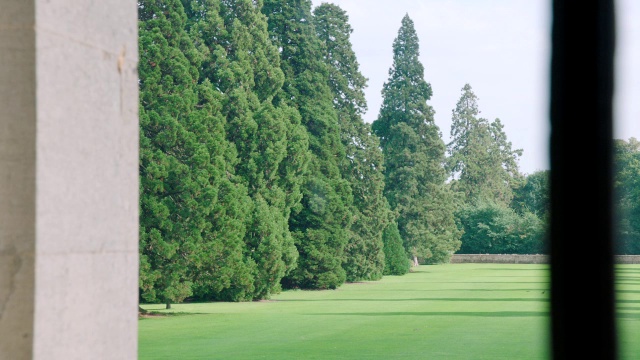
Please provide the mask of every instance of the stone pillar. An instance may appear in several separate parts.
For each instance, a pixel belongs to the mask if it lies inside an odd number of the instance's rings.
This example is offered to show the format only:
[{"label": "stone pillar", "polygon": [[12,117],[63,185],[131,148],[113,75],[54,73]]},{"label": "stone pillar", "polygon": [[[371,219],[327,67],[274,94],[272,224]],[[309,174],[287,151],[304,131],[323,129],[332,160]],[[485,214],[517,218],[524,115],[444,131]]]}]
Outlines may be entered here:
[{"label": "stone pillar", "polygon": [[35,15],[33,1],[13,0],[0,4],[0,359],[30,359],[32,354],[35,288],[34,269],[35,231],[35,204],[36,112],[35,95],[36,91],[35,42],[33,27]]},{"label": "stone pillar", "polygon": [[0,359],[137,359],[138,245],[138,152],[137,3],[132,0],[29,0],[3,0],[0,4]]}]

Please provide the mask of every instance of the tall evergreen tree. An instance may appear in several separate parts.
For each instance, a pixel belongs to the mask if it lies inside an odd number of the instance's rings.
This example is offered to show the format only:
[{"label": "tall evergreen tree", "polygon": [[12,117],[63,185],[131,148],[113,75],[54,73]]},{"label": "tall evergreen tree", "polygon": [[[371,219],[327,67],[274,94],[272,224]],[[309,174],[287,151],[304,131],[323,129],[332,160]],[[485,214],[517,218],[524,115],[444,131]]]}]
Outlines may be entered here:
[{"label": "tall evergreen tree", "polygon": [[316,31],[324,46],[323,58],[328,67],[329,85],[333,94],[333,103],[336,110],[341,131],[341,141],[345,149],[346,155],[341,164],[341,170],[345,178],[350,183],[354,200],[352,208],[353,222],[349,230],[349,241],[346,247],[343,267],[346,271],[347,281],[376,280],[382,277],[384,269],[384,257],[382,233],[392,217],[383,193],[384,185],[383,158],[378,139],[371,131],[370,125],[364,122],[362,115],[367,109],[364,91],[367,85],[367,79],[361,74],[357,60],[350,41],[352,30],[347,13],[335,4],[324,3],[314,9],[314,22]]},{"label": "tall evergreen tree", "polygon": [[514,193],[520,197],[527,196],[524,191],[525,177],[519,172],[517,161],[522,154],[522,149],[512,150],[499,118],[491,122],[484,118],[479,117],[477,98],[469,84],[465,84],[456,107],[452,112],[451,141],[448,145],[448,168],[453,179],[451,182],[452,188],[462,196],[462,204],[456,214],[459,227],[464,230],[461,251],[469,253],[537,253],[544,251],[545,231],[546,218],[544,214],[535,214],[522,203],[524,198],[514,201]]},{"label": "tall evergreen tree", "polygon": [[469,84],[465,84],[462,90],[462,95],[452,113],[451,136],[451,141],[448,145],[448,168],[453,178],[453,188],[464,194],[465,202],[470,203],[481,201],[492,201],[505,206],[509,206],[513,197],[513,190],[522,184],[524,177],[519,173],[517,161],[522,154],[522,149],[513,150],[503,130],[503,126],[499,119],[490,122],[486,119],[478,117],[479,113],[477,98]]},{"label": "tall evergreen tree", "polygon": [[383,232],[383,236],[385,259],[385,266],[383,274],[386,275],[403,275],[409,272],[411,265],[404,248],[402,240],[396,223],[394,222],[388,224]]},{"label": "tall evergreen tree", "polygon": [[191,295],[198,284],[221,290],[243,281],[243,254],[244,218],[246,214],[246,189],[225,174],[234,160],[235,153],[224,138],[224,118],[220,115],[219,97],[211,90],[211,84],[198,84],[199,70],[203,58],[185,31],[187,17],[179,0],[147,0],[139,2],[140,146],[140,290],[142,300],[166,302],[168,308],[172,302],[178,302]]},{"label": "tall evergreen tree", "polygon": [[328,84],[328,69],[322,58],[322,44],[317,36],[312,20],[310,0],[265,0],[262,10],[268,19],[268,27],[272,42],[280,49],[281,66],[285,75],[283,89],[275,97],[276,104],[282,102],[298,110],[302,123],[306,128],[309,136],[310,162],[303,186],[301,206],[290,216],[289,223],[299,255],[297,268],[282,280],[285,287],[318,288],[335,288],[345,282],[346,274],[342,266],[345,247],[348,241],[348,230],[352,220],[350,205],[353,201],[349,182],[342,178],[339,164],[345,157],[345,151],[340,139],[340,129],[337,116],[332,103],[333,96]]},{"label": "tall evergreen tree", "polygon": [[413,256],[415,266],[419,257],[430,263],[448,261],[450,257],[459,247],[461,233],[456,226],[454,219],[454,201],[453,196],[446,183],[447,173],[444,167],[445,157],[445,146],[438,128],[434,121],[434,110],[427,103],[432,94],[431,86],[424,79],[424,68],[419,59],[419,46],[414,24],[407,14],[403,17],[401,26],[393,45],[393,64],[389,71],[389,78],[382,89],[383,101],[378,118],[373,122],[373,131],[379,136],[385,160],[385,194],[391,207],[397,215],[398,227],[408,253]]},{"label": "tall evergreen tree", "polygon": [[280,280],[295,267],[298,255],[288,225],[291,208],[300,202],[300,186],[303,172],[307,162],[306,155],[308,144],[304,127],[300,123],[297,113],[284,103],[274,104],[273,99],[282,86],[284,79],[278,51],[269,39],[266,18],[261,12],[262,2],[249,0],[199,0],[191,2],[190,16],[192,20],[191,33],[207,54],[200,75],[222,93],[222,112],[226,118],[226,137],[235,147],[238,153],[238,160],[234,165],[236,174],[240,176],[247,187],[253,202],[251,215],[247,217],[248,230],[245,235],[246,261],[252,269],[254,282],[253,298],[266,298],[280,290]]},{"label": "tall evergreen tree", "polygon": [[614,199],[616,206],[615,228],[616,234],[616,254],[635,255],[640,254],[640,141],[632,136],[628,141],[620,139],[614,140]]}]

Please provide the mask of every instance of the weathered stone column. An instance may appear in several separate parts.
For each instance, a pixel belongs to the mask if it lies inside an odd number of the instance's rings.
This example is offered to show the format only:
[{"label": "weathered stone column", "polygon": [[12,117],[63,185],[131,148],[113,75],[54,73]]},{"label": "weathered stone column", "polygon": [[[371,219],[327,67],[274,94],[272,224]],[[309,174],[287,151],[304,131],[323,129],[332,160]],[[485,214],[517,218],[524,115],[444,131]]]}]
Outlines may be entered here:
[{"label": "weathered stone column", "polygon": [[138,96],[137,73],[137,3],[132,0],[3,0],[0,4],[0,359],[137,359],[138,236]]}]

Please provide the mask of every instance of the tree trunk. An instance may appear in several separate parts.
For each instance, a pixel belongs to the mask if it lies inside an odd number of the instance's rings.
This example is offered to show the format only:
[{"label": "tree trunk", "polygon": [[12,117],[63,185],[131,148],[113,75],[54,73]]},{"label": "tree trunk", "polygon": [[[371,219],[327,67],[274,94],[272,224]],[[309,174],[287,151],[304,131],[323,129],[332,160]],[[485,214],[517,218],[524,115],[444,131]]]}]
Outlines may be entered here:
[{"label": "tree trunk", "polygon": [[166,303],[166,309],[171,309],[171,304],[168,300]]},{"label": "tree trunk", "polygon": [[413,255],[413,266],[415,267],[419,266],[419,262],[417,256],[415,255]]}]

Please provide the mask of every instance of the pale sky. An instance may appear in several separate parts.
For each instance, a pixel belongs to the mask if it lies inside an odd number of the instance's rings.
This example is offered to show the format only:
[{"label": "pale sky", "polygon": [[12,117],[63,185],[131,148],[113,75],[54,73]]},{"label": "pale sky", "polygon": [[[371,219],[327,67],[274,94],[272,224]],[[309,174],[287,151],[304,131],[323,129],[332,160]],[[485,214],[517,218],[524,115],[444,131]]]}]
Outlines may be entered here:
[{"label": "pale sky", "polygon": [[[392,45],[405,13],[413,20],[420,43],[420,59],[425,68],[425,80],[431,84],[434,94],[428,104],[435,108],[435,120],[441,131],[445,142],[449,141],[451,116],[465,83],[469,83],[477,97],[481,117],[491,120],[500,119],[513,149],[523,149],[524,153],[519,162],[521,172],[528,174],[549,168],[548,150],[549,132],[548,108],[551,20],[551,1],[527,0],[311,0],[314,7],[329,1],[346,11],[353,30],[351,41],[363,75],[369,79],[366,95],[369,109],[363,119],[369,123],[376,119],[382,102],[381,91],[392,63]],[[631,65],[640,63],[640,7],[640,0],[619,0],[617,4],[617,42],[616,71],[618,75],[616,81],[615,137],[627,140],[631,137],[640,138],[640,69]]]}]

